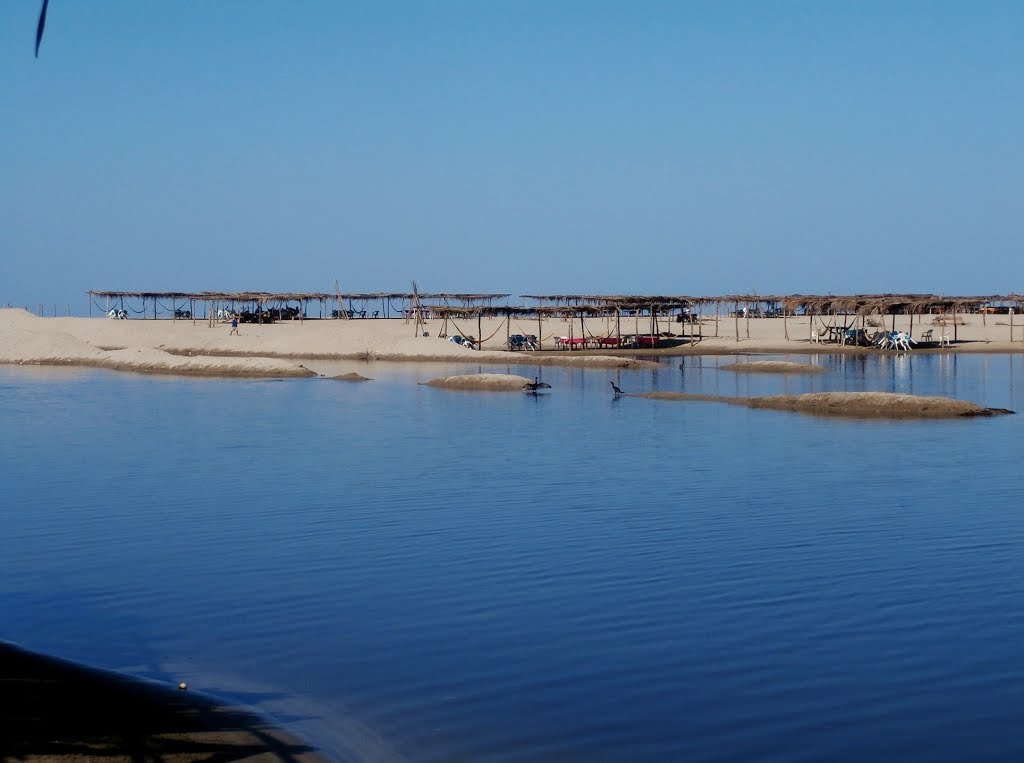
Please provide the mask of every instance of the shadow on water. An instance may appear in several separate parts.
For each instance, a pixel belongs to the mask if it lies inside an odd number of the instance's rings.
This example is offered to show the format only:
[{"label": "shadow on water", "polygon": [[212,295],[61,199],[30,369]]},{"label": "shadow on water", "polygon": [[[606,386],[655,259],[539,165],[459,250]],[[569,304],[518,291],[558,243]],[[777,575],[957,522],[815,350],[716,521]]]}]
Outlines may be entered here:
[{"label": "shadow on water", "polygon": [[[31,642],[32,649],[48,653],[63,655],[81,663],[123,670],[130,666],[131,672],[156,681],[176,684],[178,680],[164,668],[160,657],[145,634],[153,630],[139,615],[129,615],[122,609],[112,612],[93,603],[87,593],[54,588],[43,595],[26,592],[3,593],[2,600],[5,608],[18,612],[20,626],[15,632],[8,629],[0,634],[0,638],[10,638],[23,643]],[[176,634],[163,629],[164,636],[174,638]],[[117,665],[109,662],[116,655]]]},{"label": "shadow on water", "polygon": [[257,755],[272,755],[282,760],[318,759],[312,747],[283,735],[264,720],[208,697],[155,685],[28,652],[12,645],[0,643],[0,727],[5,730],[0,739],[0,760],[29,757],[49,758],[80,756],[93,760],[109,758],[140,760],[159,760],[169,756],[187,756],[191,759],[236,760]]}]

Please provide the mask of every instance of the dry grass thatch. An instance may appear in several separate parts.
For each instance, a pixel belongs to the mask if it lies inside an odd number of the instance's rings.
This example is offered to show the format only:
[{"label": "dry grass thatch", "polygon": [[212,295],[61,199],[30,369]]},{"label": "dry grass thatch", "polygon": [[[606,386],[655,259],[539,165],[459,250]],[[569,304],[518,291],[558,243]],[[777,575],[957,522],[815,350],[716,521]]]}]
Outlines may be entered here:
[{"label": "dry grass thatch", "polygon": [[998,303],[1015,305],[1019,311],[1024,303],[1021,294],[952,296],[931,294],[785,295],[735,294],[717,295],[653,295],[531,294],[519,295],[520,299],[534,301],[537,305],[493,305],[495,301],[511,297],[509,293],[397,292],[283,292],[257,291],[125,291],[90,290],[88,294],[94,297],[115,299],[176,300],[215,303],[235,303],[248,302],[263,305],[312,302],[333,303],[401,300],[411,304],[415,299],[439,302],[429,308],[437,314],[446,309],[481,316],[521,315],[608,315],[624,309],[638,309],[666,313],[725,305],[765,306],[791,314],[798,312],[820,315],[834,313],[864,316],[876,314],[974,311],[985,305]]}]

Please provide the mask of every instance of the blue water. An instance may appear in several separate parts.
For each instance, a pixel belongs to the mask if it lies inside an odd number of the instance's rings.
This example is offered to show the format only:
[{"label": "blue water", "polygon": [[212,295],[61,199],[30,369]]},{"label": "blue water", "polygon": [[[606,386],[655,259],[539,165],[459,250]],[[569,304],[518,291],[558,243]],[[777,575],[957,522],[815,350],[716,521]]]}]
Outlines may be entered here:
[{"label": "blue water", "polygon": [[[0,638],[82,662],[177,683],[246,702],[308,737],[340,761],[1024,761],[1024,506],[1020,462],[1024,416],[935,422],[835,420],[724,405],[611,398],[610,380],[630,391],[668,389],[736,395],[832,390],[872,390],[941,394],[1024,411],[1024,357],[917,353],[910,358],[814,356],[832,372],[819,376],[739,375],[723,369],[732,358],[664,358],[657,371],[373,364],[360,369],[373,382],[201,380],[154,377],[82,369],[0,368]],[[554,387],[550,395],[467,393],[416,386],[435,375],[479,370],[539,374]],[[325,373],[352,369],[319,364]]]}]

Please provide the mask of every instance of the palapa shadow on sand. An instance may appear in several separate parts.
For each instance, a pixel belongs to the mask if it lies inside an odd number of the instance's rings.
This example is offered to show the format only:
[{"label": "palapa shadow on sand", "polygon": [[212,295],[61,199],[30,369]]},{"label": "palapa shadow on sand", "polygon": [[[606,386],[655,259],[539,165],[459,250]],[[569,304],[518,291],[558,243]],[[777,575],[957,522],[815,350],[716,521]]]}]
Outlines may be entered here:
[{"label": "palapa shadow on sand", "polygon": [[58,760],[68,763],[83,761],[163,761],[174,763],[209,761],[288,761],[315,763],[325,759],[310,746],[292,737],[255,714],[192,691],[183,691],[33,653],[0,641],[0,762]]}]

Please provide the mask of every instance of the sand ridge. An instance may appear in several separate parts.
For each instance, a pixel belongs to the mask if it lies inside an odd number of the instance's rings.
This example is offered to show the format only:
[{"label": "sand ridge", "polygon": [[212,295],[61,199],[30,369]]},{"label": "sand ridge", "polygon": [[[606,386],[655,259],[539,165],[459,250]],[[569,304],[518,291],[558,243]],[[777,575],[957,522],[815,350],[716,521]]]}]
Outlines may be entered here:
[{"label": "sand ridge", "polygon": [[630,396],[658,400],[717,402],[754,408],[790,411],[815,415],[858,418],[913,419],[940,419],[1013,414],[1009,409],[986,408],[971,402],[936,396],[923,396],[882,392],[827,392],[785,395],[738,397],[659,391]]},{"label": "sand ridge", "polygon": [[722,370],[737,372],[758,373],[804,373],[808,374],[827,373],[827,369],[813,364],[787,361],[752,361],[748,362],[739,362],[721,366]]}]

